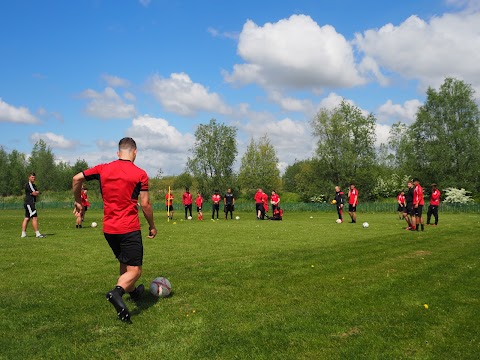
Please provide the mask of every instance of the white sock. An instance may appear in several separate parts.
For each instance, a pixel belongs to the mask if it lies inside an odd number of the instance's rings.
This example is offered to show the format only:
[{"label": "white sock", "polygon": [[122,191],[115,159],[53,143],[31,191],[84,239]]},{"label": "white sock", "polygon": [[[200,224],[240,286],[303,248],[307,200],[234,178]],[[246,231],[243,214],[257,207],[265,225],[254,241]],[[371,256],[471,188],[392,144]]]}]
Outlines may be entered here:
[{"label": "white sock", "polygon": [[26,234],[27,236],[26,231],[22,231],[22,236],[26,236]]},{"label": "white sock", "polygon": [[36,236],[40,236],[42,234],[38,231],[36,231]]}]

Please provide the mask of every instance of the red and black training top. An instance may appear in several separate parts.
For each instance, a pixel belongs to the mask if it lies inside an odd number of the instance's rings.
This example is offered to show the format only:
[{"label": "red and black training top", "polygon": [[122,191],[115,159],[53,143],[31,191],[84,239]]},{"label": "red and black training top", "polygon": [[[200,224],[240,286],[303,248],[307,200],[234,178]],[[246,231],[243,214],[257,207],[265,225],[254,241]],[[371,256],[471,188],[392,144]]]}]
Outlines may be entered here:
[{"label": "red and black training top", "polygon": [[110,163],[98,165],[83,172],[87,181],[96,179],[100,181],[100,186],[104,204],[104,216],[103,229],[104,233],[113,234],[123,234],[135,231],[140,230],[140,223],[138,215],[138,198],[141,191],[148,191],[148,177],[145,171],[141,169],[128,160],[119,159]]}]

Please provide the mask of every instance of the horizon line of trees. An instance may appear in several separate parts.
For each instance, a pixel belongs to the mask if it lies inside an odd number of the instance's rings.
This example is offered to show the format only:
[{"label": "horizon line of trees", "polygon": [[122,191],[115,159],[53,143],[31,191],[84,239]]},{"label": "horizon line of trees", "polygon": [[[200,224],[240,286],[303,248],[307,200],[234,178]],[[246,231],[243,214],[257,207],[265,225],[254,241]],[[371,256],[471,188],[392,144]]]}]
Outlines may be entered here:
[{"label": "horizon line of trees", "polygon": [[[425,103],[418,109],[415,121],[410,125],[400,122],[395,123],[391,128],[388,141],[375,148],[376,136],[376,117],[371,113],[365,116],[360,109],[345,100],[333,110],[321,109],[310,122],[312,134],[317,140],[315,155],[309,159],[299,160],[287,167],[284,175],[280,176],[276,151],[266,134],[256,141],[252,138],[242,158],[238,173],[233,168],[237,154],[237,129],[211,119],[209,123],[199,125],[195,133],[195,142],[190,152],[184,172],[177,176],[164,177],[161,168],[151,181],[153,190],[160,191],[162,177],[169,180],[176,187],[195,187],[204,194],[211,194],[216,189],[223,191],[230,187],[236,193],[251,197],[259,186],[267,192],[273,190],[297,193],[303,201],[325,201],[332,198],[336,184],[345,189],[351,183],[355,183],[360,192],[360,198],[364,201],[393,196],[406,187],[406,181],[414,177],[419,178],[427,193],[430,183],[437,183],[440,189],[453,188],[462,188],[475,197],[480,194],[480,119],[478,106],[475,102],[473,88],[461,80],[446,78],[438,90],[428,87]],[[2,196],[21,195],[29,171],[35,171],[42,190],[70,190],[72,176],[89,167],[85,160],[77,160],[73,165],[63,162],[57,163],[52,151],[42,139],[34,145],[30,158],[14,149],[10,154],[0,147],[0,192]]]}]

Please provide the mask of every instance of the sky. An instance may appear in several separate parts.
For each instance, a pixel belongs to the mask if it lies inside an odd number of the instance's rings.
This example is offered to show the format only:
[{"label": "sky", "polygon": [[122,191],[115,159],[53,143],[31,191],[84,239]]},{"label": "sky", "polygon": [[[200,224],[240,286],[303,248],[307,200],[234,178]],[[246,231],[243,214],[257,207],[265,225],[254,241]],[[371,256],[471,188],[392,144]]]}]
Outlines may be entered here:
[{"label": "sky", "polygon": [[387,140],[391,125],[399,121],[410,124],[415,120],[416,110],[424,103],[427,87],[438,88],[448,76],[471,84],[480,105],[480,0],[376,1],[271,0],[241,1],[201,0],[179,1],[155,0],[84,0],[80,1],[46,0],[0,1],[0,145],[9,153],[16,150],[28,155],[37,141],[43,139],[52,150],[57,160],[74,164],[77,159],[84,159],[90,166],[115,160],[119,140],[126,136],[135,138],[138,149],[136,164],[153,177],[160,171],[165,175],[177,175],[183,172],[194,145],[196,127],[212,120],[237,128],[238,157],[232,160],[236,169],[249,142],[267,135],[276,150],[281,171],[298,160],[312,158],[318,141],[312,135],[311,121],[320,109],[333,110],[343,99],[376,118],[377,146]]}]

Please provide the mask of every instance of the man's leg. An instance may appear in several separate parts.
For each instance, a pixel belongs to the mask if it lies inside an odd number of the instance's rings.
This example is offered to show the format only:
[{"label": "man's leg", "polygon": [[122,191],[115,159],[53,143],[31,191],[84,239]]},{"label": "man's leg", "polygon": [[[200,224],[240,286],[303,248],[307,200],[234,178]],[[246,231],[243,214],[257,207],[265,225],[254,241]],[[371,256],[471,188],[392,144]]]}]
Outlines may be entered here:
[{"label": "man's leg", "polygon": [[435,221],[435,225],[439,224],[438,223],[438,207],[435,207],[433,213]]},{"label": "man's leg", "polygon": [[428,207],[427,216],[427,225],[430,225],[431,218],[433,211],[433,207],[431,205]]}]

